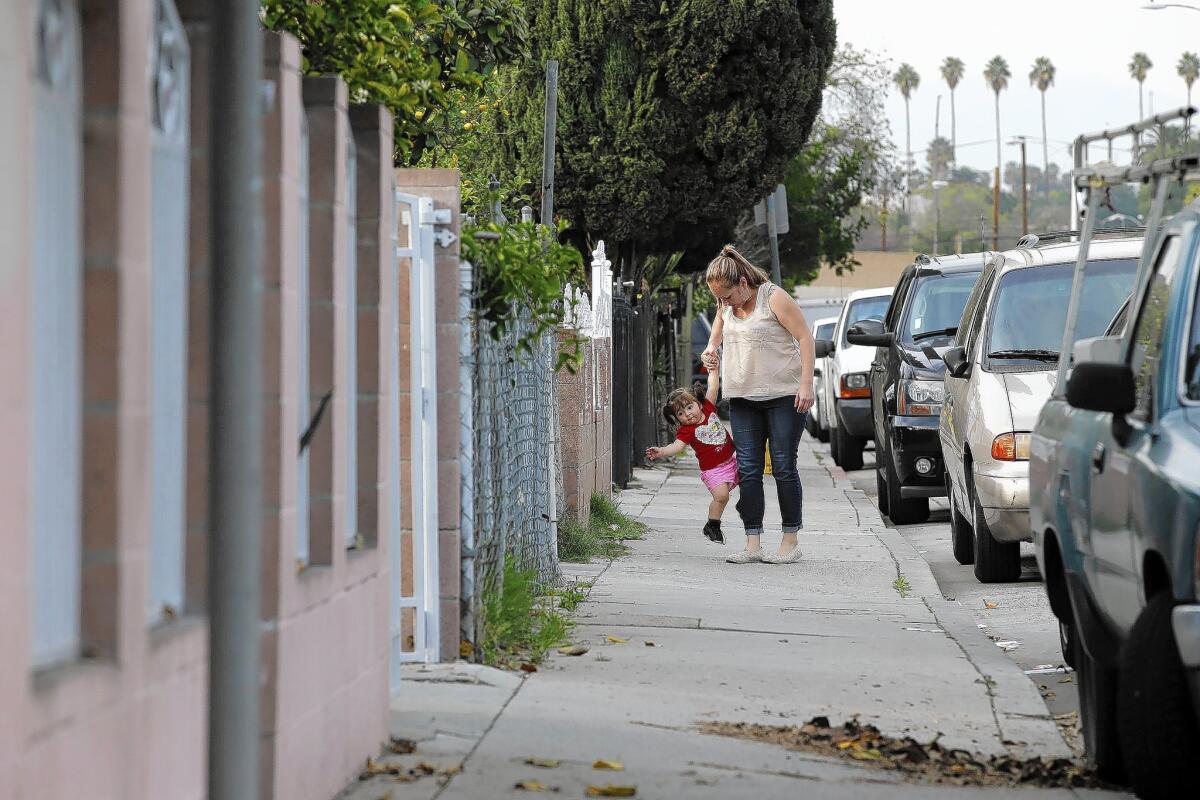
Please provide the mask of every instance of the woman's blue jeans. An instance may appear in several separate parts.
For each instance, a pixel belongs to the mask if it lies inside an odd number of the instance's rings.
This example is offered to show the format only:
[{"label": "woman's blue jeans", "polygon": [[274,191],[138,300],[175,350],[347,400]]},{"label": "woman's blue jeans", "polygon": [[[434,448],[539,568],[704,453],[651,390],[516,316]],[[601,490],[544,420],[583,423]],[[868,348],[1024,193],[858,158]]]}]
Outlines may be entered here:
[{"label": "woman's blue jeans", "polygon": [[798,446],[807,414],[796,411],[794,395],[765,400],[730,398],[730,419],[740,477],[740,495],[736,507],[747,535],[762,535],[765,506],[763,479],[766,447],[769,440],[773,476],[775,480],[784,533],[794,533],[802,528],[802,489],[796,465]]}]

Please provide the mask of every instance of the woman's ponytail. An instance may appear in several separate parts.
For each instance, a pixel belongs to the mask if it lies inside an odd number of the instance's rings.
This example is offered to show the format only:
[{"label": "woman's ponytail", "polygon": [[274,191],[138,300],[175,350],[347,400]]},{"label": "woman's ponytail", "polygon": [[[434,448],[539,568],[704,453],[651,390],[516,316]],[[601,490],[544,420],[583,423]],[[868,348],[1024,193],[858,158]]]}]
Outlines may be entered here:
[{"label": "woman's ponytail", "polygon": [[744,278],[750,288],[756,288],[769,280],[769,276],[761,269],[755,266],[731,244],[726,244],[721,250],[717,257],[710,262],[707,269],[705,278],[707,283],[717,283],[724,286],[735,286]]}]

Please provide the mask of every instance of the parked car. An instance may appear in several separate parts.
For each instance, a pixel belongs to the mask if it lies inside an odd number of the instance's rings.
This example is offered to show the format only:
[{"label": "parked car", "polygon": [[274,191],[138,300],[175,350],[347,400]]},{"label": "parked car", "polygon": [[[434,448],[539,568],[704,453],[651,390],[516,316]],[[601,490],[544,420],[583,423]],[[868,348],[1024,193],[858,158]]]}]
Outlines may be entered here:
[{"label": "parked car", "polygon": [[[1125,771],[1141,798],[1195,796],[1194,763],[1200,748],[1200,422],[1200,265],[1200,204],[1194,203],[1168,222],[1148,261],[1149,274],[1139,281],[1140,292],[1099,338],[1079,341],[1074,365],[1064,391],[1056,391],[1042,409],[1030,440],[1031,526],[1037,557],[1053,612],[1060,622],[1065,659],[1077,669],[1082,728],[1089,759],[1104,776],[1118,780]],[[1082,326],[1077,336],[1100,333]]]},{"label": "parked car", "polygon": [[691,367],[693,383],[706,383],[708,370],[701,361],[701,354],[707,346],[711,335],[712,324],[703,312],[698,312],[692,317],[691,330]]},{"label": "parked car", "polygon": [[876,452],[877,503],[881,512],[897,524],[914,524],[929,518],[929,498],[945,494],[941,447],[937,430],[942,405],[944,363],[940,355],[954,340],[965,305],[990,253],[933,257],[921,256],[900,274],[884,319],[867,319],[849,327],[847,338],[851,343],[877,347],[870,375],[870,390]]},{"label": "parked car", "polygon": [[[806,427],[810,435],[822,442],[829,442],[829,407],[824,398],[823,380],[829,366],[829,358],[817,358],[814,373],[814,387],[815,403],[807,418]],[[828,317],[815,320],[812,324],[814,339],[832,340],[833,332],[837,322],[837,317]]]},{"label": "parked car", "polygon": [[[976,578],[985,583],[1017,580],[1021,574],[1020,541],[1029,540],[1029,462],[1030,432],[1053,387],[1078,249],[1078,242],[1032,243],[994,256],[985,267],[965,307],[954,346],[945,351],[945,398],[938,425],[950,508],[952,547],[957,561],[973,565]],[[1092,336],[1102,331],[1132,288],[1141,239],[1127,238],[1094,242],[1089,252],[1087,275],[1079,311],[1080,329]]]},{"label": "parked car", "polygon": [[871,415],[869,373],[874,348],[851,344],[845,336],[849,326],[868,318],[882,318],[888,306],[893,289],[887,287],[855,291],[850,294],[837,322],[832,339],[817,340],[816,358],[827,358],[828,368],[823,377],[822,385],[830,427],[830,449],[835,464],[847,470],[862,469],[862,455],[865,444],[874,437]]}]

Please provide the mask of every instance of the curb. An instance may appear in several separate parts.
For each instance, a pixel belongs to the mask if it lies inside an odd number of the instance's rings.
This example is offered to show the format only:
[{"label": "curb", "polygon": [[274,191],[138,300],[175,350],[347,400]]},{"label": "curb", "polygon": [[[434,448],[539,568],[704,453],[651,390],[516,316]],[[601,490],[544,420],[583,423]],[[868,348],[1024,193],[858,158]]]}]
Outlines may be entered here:
[{"label": "curb", "polygon": [[836,487],[843,489],[862,522],[888,550],[896,564],[897,571],[909,581],[915,595],[923,601],[945,633],[958,644],[966,658],[978,672],[990,698],[1001,743],[1016,757],[1074,758],[1075,754],[1066,743],[1036,688],[1019,667],[982,633],[970,611],[960,603],[944,597],[928,564],[912,544],[895,529],[885,524],[876,506],[864,492],[853,487],[843,470],[827,467]]}]

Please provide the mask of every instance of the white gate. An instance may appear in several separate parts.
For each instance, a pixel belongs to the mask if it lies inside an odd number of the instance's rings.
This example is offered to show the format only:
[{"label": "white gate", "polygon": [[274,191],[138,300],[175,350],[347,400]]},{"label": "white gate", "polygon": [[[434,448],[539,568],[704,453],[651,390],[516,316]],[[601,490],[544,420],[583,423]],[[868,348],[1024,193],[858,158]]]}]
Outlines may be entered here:
[{"label": "white gate", "polygon": [[[404,269],[400,259],[408,259],[410,282],[409,318],[411,371],[411,495],[405,499],[411,508],[412,542],[410,552],[402,549],[401,525],[393,525],[391,554],[392,577],[390,637],[392,688],[398,688],[400,662],[434,662],[439,660],[438,480],[435,280],[435,224],[440,222],[431,199],[397,192],[395,196],[401,227],[407,230],[408,244],[396,247],[395,270]],[[402,587],[403,564],[411,558],[413,582],[411,594],[405,594]],[[393,333],[393,357],[399,360],[398,337]],[[398,428],[399,407],[396,403],[390,413]],[[404,639],[411,632],[411,645]]]}]

